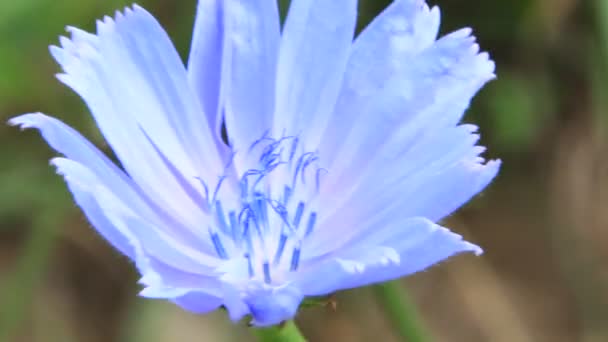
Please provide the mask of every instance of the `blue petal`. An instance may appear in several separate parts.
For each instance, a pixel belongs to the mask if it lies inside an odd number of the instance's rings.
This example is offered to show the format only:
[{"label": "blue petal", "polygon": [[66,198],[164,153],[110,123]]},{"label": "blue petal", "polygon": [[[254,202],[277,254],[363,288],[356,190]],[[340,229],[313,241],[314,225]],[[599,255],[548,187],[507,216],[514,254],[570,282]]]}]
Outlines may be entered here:
[{"label": "blue petal", "polygon": [[167,299],[187,310],[196,313],[205,313],[214,310],[222,304],[222,284],[216,277],[190,273],[171,267],[153,258],[149,258],[149,267],[155,271],[155,273],[144,275],[139,282],[146,287],[140,292],[140,296],[157,299]]},{"label": "blue petal", "polygon": [[[156,274],[150,275],[143,274],[138,283],[145,286],[145,290],[149,295],[156,293],[156,298],[159,298],[158,294],[165,290],[172,289],[175,291],[180,290],[182,294],[191,291],[203,291],[212,295],[221,296],[222,283],[214,274],[210,275],[205,275],[198,273],[187,272],[170,266],[154,257],[148,256],[148,264],[151,269],[155,270]],[[157,275],[162,275],[162,278],[153,278]],[[162,298],[174,298],[174,296],[166,296]]]},{"label": "blue petal", "polygon": [[[130,230],[118,229],[107,217],[94,196],[88,189],[95,184],[99,183],[99,177],[103,177],[105,184],[113,184],[116,190],[135,207],[142,213],[148,213],[151,217],[155,217],[152,212],[142,201],[137,192],[124,174],[91,144],[73,130],[56,119],[40,114],[27,114],[12,119],[8,122],[13,125],[19,125],[23,128],[38,128],[52,147],[70,157],[76,161],[58,158],[52,161],[58,167],[58,171],[66,177],[68,187],[72,193],[77,204],[83,211],[91,224],[107,241],[119,251],[134,261],[141,274],[151,282],[159,282],[161,273],[164,281],[173,286],[181,286],[195,284],[201,284],[200,276],[192,275],[198,279],[185,281],[188,277],[182,272],[162,264],[145,253],[140,241],[134,232]],[[86,163],[94,167],[95,172],[82,166],[79,162]]]},{"label": "blue petal", "polygon": [[[135,236],[123,233],[116,229],[113,224],[109,221],[93,196],[89,192],[84,190],[73,182],[67,181],[67,185],[73,196],[75,201],[84,213],[87,218],[94,228],[114,247],[120,252],[128,257],[133,261],[137,260],[135,245],[139,245],[139,241],[136,240]],[[82,181],[97,181],[95,176],[86,172],[81,175],[90,179],[82,179]],[[138,268],[145,274],[147,267],[139,263]]]},{"label": "blue petal", "polygon": [[258,139],[271,128],[272,116],[274,105],[275,74],[280,34],[280,28],[277,1],[273,0],[250,1],[238,0],[225,0],[224,4],[225,32],[223,52],[222,79],[222,92],[225,102],[225,114],[228,136],[232,147],[239,151],[246,151],[253,142]]},{"label": "blue petal", "polygon": [[382,167],[364,167],[355,174],[349,175],[349,186],[340,191],[340,197],[331,195],[332,187],[323,197],[320,205],[327,209],[327,213],[319,218],[318,224],[332,229],[319,229],[309,237],[311,248],[306,250],[306,257],[313,258],[350,243],[353,237],[365,234],[361,232],[372,231],[393,221],[416,216],[425,217],[433,221],[438,221],[454,211],[483,189],[496,175],[501,163],[497,161],[486,162],[478,156],[484,149],[475,145],[479,136],[472,133],[475,127],[470,124],[451,128],[432,130],[413,142],[407,142],[409,135],[405,134],[401,143],[395,143],[380,150],[368,161],[372,165],[386,165]]},{"label": "blue petal", "polygon": [[165,33],[152,16],[138,7],[126,10],[126,14],[117,13],[115,22],[110,17],[98,23],[98,35],[92,35],[71,27],[72,39],[61,38],[62,47],[50,47],[53,55],[66,72],[57,77],[82,96],[92,112],[101,131],[129,174],[149,197],[153,198],[187,226],[192,227],[199,223],[203,215],[196,204],[183,190],[149,140],[153,141],[190,182],[201,191],[200,185],[194,177],[215,178],[222,168],[207,122],[201,114],[201,109],[198,100],[190,88],[184,67]]},{"label": "blue petal", "polygon": [[250,313],[250,309],[244,301],[239,290],[229,284],[224,284],[223,293],[224,305],[228,311],[229,317],[233,322],[237,322]]},{"label": "blue petal", "polygon": [[269,286],[265,284],[255,283],[250,283],[243,287],[238,287],[228,282],[224,282],[222,289],[223,306],[224,304],[232,321],[237,322],[247,315],[251,315],[252,319],[251,324],[258,326],[271,326],[293,318],[296,314],[300,304],[304,296],[301,289],[289,283],[279,286]]},{"label": "blue petal", "polygon": [[213,250],[205,234],[202,240],[196,235],[191,233],[180,224],[176,220],[166,209],[158,205],[151,199],[102,153],[76,131],[58,120],[40,113],[20,115],[10,120],[8,124],[20,126],[22,128],[37,128],[44,138],[52,148],[74,161],[85,166],[105,186],[115,192],[120,199],[125,202],[135,211],[144,217],[160,222],[166,231],[182,241],[188,241],[199,249],[209,251]]},{"label": "blue petal", "polygon": [[[102,181],[97,178],[91,171],[81,164],[65,158],[54,158],[52,162],[57,168],[58,173],[64,176],[70,188],[74,188],[81,192],[88,193],[90,197],[94,199],[97,205],[107,220],[120,235],[128,237],[130,241],[136,239],[145,253],[154,257],[172,267],[188,272],[203,274],[210,274],[219,263],[219,259],[205,254],[190,246],[189,242],[179,241],[176,236],[164,232],[153,223],[140,217],[109,189],[104,186]],[[114,244],[114,240],[108,241]]]},{"label": "blue petal", "polygon": [[222,75],[222,50],[224,38],[223,9],[223,0],[199,0],[188,62],[188,77],[193,89],[198,96],[209,126],[213,131],[214,140],[220,151],[225,148],[221,138],[222,112],[220,105],[220,87]]},{"label": "blue petal", "polygon": [[204,314],[215,310],[222,305],[222,299],[204,292],[198,291],[191,291],[183,295],[172,300],[176,304],[184,309],[197,314]]},{"label": "blue petal", "polygon": [[[368,163],[368,157],[385,146],[392,136],[399,135],[402,130],[415,126],[422,132],[434,128],[453,126],[460,120],[471,99],[481,86],[494,77],[494,65],[485,53],[479,53],[479,49],[468,29],[463,29],[442,38],[434,43],[414,51],[409,44],[404,44],[409,48],[403,49],[401,41],[387,35],[388,42],[387,58],[379,62],[367,60],[369,64],[376,63],[387,67],[369,71],[370,84],[363,84],[364,77],[350,80],[350,87],[344,89],[336,111],[336,122],[353,122],[353,125],[333,125],[324,134],[321,158],[327,161],[330,172],[325,183],[344,182],[350,170],[364,166],[376,168],[380,166]],[[430,17],[435,12],[424,9],[421,13],[428,13]],[[431,35],[422,30],[427,40]]]},{"label": "blue petal", "polygon": [[274,133],[277,137],[285,132],[289,134],[304,134],[303,143],[310,149],[316,149],[319,139],[318,132],[322,131],[327,123],[335,105],[352,43],[356,20],[357,0],[293,0],[289,10],[282,36],[277,75],[277,89]]},{"label": "blue petal", "polygon": [[265,289],[261,287],[259,290],[251,292],[245,301],[248,306],[253,319],[251,323],[256,326],[268,326],[275,325],[287,320],[292,319],[295,315],[303,298],[303,295],[299,288],[289,285],[281,286],[283,287]]},{"label": "blue petal", "polygon": [[[394,221],[398,221],[419,215],[435,220],[451,213],[469,200],[489,183],[494,178],[498,171],[500,163],[495,160],[485,165],[463,162],[446,169],[442,173],[426,177],[418,183],[404,183],[391,190],[383,202],[373,203],[373,209],[369,210],[360,203],[355,207],[350,208],[348,213],[343,214],[341,221],[336,217],[326,221],[323,226],[335,227],[334,231],[321,234],[311,237],[311,247],[306,257],[314,257],[328,253],[340,247],[345,246],[366,237],[369,233]],[[375,209],[375,213],[369,213]],[[392,197],[390,201],[385,200]]]},{"label": "blue petal", "polygon": [[379,96],[386,93],[386,82],[400,70],[402,65],[409,63],[414,59],[419,52],[430,47],[435,40],[439,29],[439,12],[437,8],[430,10],[423,0],[396,0],[372,21],[357,37],[353,45],[349,58],[335,113],[323,134],[321,157],[327,167],[330,167],[341,144],[362,112],[374,114],[369,107],[369,103]]},{"label": "blue petal", "polygon": [[308,270],[298,274],[299,278],[293,282],[308,296],[325,295],[340,290],[353,288],[386,281],[409,275],[427,268],[458,253],[467,252],[481,253],[481,248],[465,241],[458,235],[425,219],[415,218],[402,221],[397,221],[384,227],[379,227],[374,233],[370,233],[364,241],[345,250],[335,252],[315,264],[308,265]]}]

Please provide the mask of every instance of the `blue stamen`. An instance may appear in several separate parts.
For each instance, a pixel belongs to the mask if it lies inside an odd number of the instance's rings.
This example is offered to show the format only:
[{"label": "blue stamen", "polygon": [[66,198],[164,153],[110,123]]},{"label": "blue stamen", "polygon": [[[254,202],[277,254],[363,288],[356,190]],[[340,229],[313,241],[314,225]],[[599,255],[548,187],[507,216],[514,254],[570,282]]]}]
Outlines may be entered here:
[{"label": "blue stamen", "polygon": [[304,208],[304,204],[303,202],[299,202],[294,216],[293,223],[294,229],[297,229],[300,223]]},{"label": "blue stamen", "polygon": [[246,221],[249,219],[251,208],[250,210],[250,205],[246,203],[246,204],[243,205],[243,207],[239,213],[238,217],[238,221],[244,226]]},{"label": "blue stamen", "polygon": [[258,177],[255,181],[253,187],[254,188],[256,188],[262,179],[264,179],[267,174],[267,171],[265,170],[260,172]]},{"label": "blue stamen", "polygon": [[265,236],[262,231],[261,224],[261,223],[259,218],[260,217],[254,214],[250,216],[250,218],[253,222],[258,236],[262,242],[263,244],[264,240],[264,236]]},{"label": "blue stamen", "polygon": [[289,201],[291,197],[292,193],[292,191],[290,187],[289,186],[285,186],[284,189],[284,194],[283,203],[286,205]]},{"label": "blue stamen", "polygon": [[228,259],[228,256],[221,242],[219,235],[210,228],[209,230],[210,236],[215,248],[216,252],[220,258],[224,259]]},{"label": "blue stamen", "polygon": [[304,163],[302,167],[301,174],[301,180],[304,185],[305,183],[306,168],[311,164],[319,159],[317,155],[316,157],[316,154],[311,153]]},{"label": "blue stamen", "polygon": [[306,231],[305,236],[308,236],[313,230],[314,226],[316,222],[317,214],[318,213],[314,212],[310,214],[309,219],[307,223],[307,227]]},{"label": "blue stamen", "polygon": [[299,139],[298,137],[294,137],[294,138],[289,155],[288,161],[289,160],[290,164],[291,163],[295,155],[298,143],[299,143]]},{"label": "blue stamen", "polygon": [[271,282],[270,270],[270,266],[268,262],[264,262],[263,266],[264,276],[264,281],[268,284],[272,283]]},{"label": "blue stamen", "polygon": [[294,271],[297,270],[299,262],[300,256],[300,249],[299,247],[295,247],[293,252],[292,255],[291,263],[290,267],[290,271]]},{"label": "blue stamen", "polygon": [[251,152],[257,145],[263,141],[268,140],[272,141],[273,139],[268,137],[269,130],[266,130],[262,136],[262,137],[253,142],[250,146],[248,152]]},{"label": "blue stamen", "polygon": [[248,216],[243,223],[243,235],[242,235],[246,243],[247,249],[250,255],[253,255],[254,253],[249,226],[249,221]]},{"label": "blue stamen", "polygon": [[220,201],[216,201],[215,204],[216,210],[216,214],[219,224],[221,230],[226,234],[230,234],[231,230],[226,221],[221,203]]},{"label": "blue stamen", "polygon": [[212,202],[215,202],[217,197],[217,195],[220,189],[222,184],[226,177],[227,176],[224,175],[220,176],[218,183],[214,191],[213,198],[212,197]]},{"label": "blue stamen", "polygon": [[262,152],[259,158],[259,161],[262,165],[267,160],[269,156],[277,155],[275,154],[277,153],[273,153],[280,142],[278,141],[273,141],[273,142],[267,145]]},{"label": "blue stamen", "polygon": [[255,273],[254,274],[254,269],[252,263],[251,257],[250,255],[246,253],[244,256],[247,260],[248,264],[248,271],[249,277],[253,277]]},{"label": "blue stamen", "polygon": [[303,163],[303,158],[304,158],[306,154],[303,154],[303,155],[299,157],[296,165],[294,173],[292,179],[292,188],[295,188],[297,178],[298,174],[299,173]]},{"label": "blue stamen", "polygon": [[196,179],[200,182],[203,187],[204,192],[205,194],[204,196],[206,201],[209,202],[210,202],[209,194],[209,190],[207,185],[205,181],[200,177],[196,176],[195,179]]},{"label": "blue stamen", "polygon": [[256,202],[257,202],[258,210],[260,214],[260,218],[264,226],[265,231],[267,232],[268,230],[268,212],[266,202],[264,196],[259,196],[259,197]]},{"label": "blue stamen", "polygon": [[288,212],[284,205],[277,201],[275,201],[269,200],[268,202],[271,206],[275,212],[282,220],[285,224],[289,226],[288,217]]},{"label": "blue stamen", "polygon": [[231,229],[232,237],[233,240],[238,247],[240,247],[241,237],[240,239],[239,232],[239,226],[235,211],[230,211],[229,214],[229,220]]},{"label": "blue stamen", "polygon": [[[224,194],[220,194],[224,180],[232,176],[235,170],[229,168],[234,161],[234,153],[228,161],[224,173],[219,179],[216,185],[209,185],[199,178],[205,195],[201,200],[206,201],[215,212],[217,222],[210,228],[209,233],[217,255],[224,260],[229,258],[228,250],[233,253],[231,248],[238,250],[247,260],[249,277],[254,277],[256,272],[262,271],[264,282],[268,284],[272,283],[271,267],[289,267],[291,272],[298,269],[301,256],[302,240],[314,231],[318,215],[307,207],[306,201],[296,197],[296,183],[304,185],[307,180],[319,190],[322,175],[326,170],[317,166],[319,158],[318,152],[306,152],[302,150],[298,136],[283,136],[279,139],[272,139],[267,132],[249,146],[249,152],[256,154],[246,159],[256,164],[252,168],[243,171],[237,181],[240,198],[234,207],[222,207],[229,202],[219,200]],[[284,185],[272,183],[269,179],[273,171],[284,164],[288,164],[286,171],[290,172]],[[282,254],[288,254],[287,248],[292,249],[290,260],[282,262]],[[222,242],[223,238],[232,239],[234,244],[224,246]],[[298,239],[287,246],[287,242],[292,238]],[[271,238],[268,234],[281,234],[277,237]],[[273,256],[271,248],[276,248]],[[257,262],[261,257],[262,265]]]},{"label": "blue stamen", "polygon": [[[267,213],[266,202],[263,195],[260,193],[256,193],[254,196],[255,200],[252,206],[254,219],[256,223],[256,226],[262,226],[265,232],[267,232],[268,226]],[[260,236],[262,233],[260,230]]]},{"label": "blue stamen", "polygon": [[274,265],[277,265],[279,262],[284,250],[286,244],[287,238],[287,236],[283,233],[281,233],[281,234],[278,247],[274,258]]}]

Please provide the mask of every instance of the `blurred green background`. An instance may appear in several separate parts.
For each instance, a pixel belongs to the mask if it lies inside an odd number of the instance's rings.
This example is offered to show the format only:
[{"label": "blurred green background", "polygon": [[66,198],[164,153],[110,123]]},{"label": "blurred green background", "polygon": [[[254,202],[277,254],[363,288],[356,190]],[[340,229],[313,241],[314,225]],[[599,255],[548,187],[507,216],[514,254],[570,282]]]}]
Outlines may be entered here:
[{"label": "blurred green background", "polygon": [[[439,0],[430,2],[442,7],[443,33],[465,26],[473,27],[481,45],[497,62],[498,79],[484,88],[475,100],[465,120],[479,124],[490,157],[501,157],[504,166],[497,180],[482,194],[445,223],[486,249],[483,257],[461,256],[401,281],[412,297],[428,330],[437,341],[608,341],[608,0]],[[249,341],[247,327],[231,325],[222,312],[202,317],[186,313],[169,304],[137,298],[137,278],[130,264],[96,235],[73,203],[63,183],[46,162],[53,154],[35,132],[24,133],[0,124],[0,341],[100,342],[129,341]],[[107,150],[86,109],[76,96],[52,77],[58,70],[47,51],[68,24],[92,30],[95,19],[131,3],[125,0],[0,0],[0,122],[18,113],[41,111],[62,118]],[[365,288],[339,293],[337,311],[324,308],[307,309],[297,320],[311,341],[398,341],[369,290]],[[174,40],[183,56],[187,54],[196,0],[149,0],[139,2],[157,16]],[[386,0],[361,0],[360,21],[362,26],[388,4]]]}]

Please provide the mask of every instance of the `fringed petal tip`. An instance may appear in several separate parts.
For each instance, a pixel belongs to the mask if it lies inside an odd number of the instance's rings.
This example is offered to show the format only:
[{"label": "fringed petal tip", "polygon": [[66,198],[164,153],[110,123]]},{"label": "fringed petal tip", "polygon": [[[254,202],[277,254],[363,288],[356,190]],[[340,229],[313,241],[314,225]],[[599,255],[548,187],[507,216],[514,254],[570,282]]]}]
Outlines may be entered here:
[{"label": "fringed petal tip", "polygon": [[482,248],[472,243],[465,240],[462,235],[456,233],[445,227],[435,224],[434,225],[434,229],[441,230],[443,234],[450,237],[454,243],[460,246],[459,250],[455,251],[454,255],[463,253],[470,252],[479,257],[483,252]]},{"label": "fringed petal tip", "polygon": [[22,114],[18,116],[10,118],[6,123],[10,126],[18,126],[22,130],[33,128],[37,128],[38,124],[37,122],[41,119],[47,118],[47,116],[39,112],[30,113]]},{"label": "fringed petal tip", "polygon": [[456,64],[460,66],[461,73],[468,78],[472,76],[477,78],[484,83],[488,82],[496,77],[495,70],[496,66],[494,61],[491,58],[488,52],[479,50],[481,49],[477,42],[477,38],[473,34],[473,28],[465,27],[444,36],[437,41],[437,45],[446,47],[458,45],[459,57],[460,61]]}]

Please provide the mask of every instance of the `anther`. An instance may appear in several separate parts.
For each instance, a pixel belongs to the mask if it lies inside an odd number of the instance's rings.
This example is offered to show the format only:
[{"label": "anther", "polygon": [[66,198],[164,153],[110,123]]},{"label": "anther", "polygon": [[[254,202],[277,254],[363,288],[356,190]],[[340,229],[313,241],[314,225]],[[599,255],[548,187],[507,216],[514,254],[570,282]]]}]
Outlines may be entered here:
[{"label": "anther", "polygon": [[292,191],[290,187],[289,186],[285,186],[284,189],[284,196],[283,201],[284,205],[286,205],[290,199],[292,194]]},{"label": "anther", "polygon": [[268,262],[266,260],[263,265],[264,279],[265,283],[270,284],[271,282],[270,270],[270,266]]},{"label": "anther", "polygon": [[293,221],[293,225],[294,229],[297,229],[300,223],[304,208],[304,204],[303,202],[299,202],[297,207],[296,210]]},{"label": "anther", "polygon": [[240,231],[239,230],[239,226],[235,211],[230,211],[229,214],[229,219],[231,230],[232,238],[235,243],[239,248],[241,239],[239,235]]},{"label": "anther", "polygon": [[313,230],[314,226],[316,222],[317,214],[318,213],[314,212],[310,214],[307,224],[307,228],[306,231],[305,236],[308,236]]},{"label": "anther", "polygon": [[299,247],[295,247],[293,251],[291,260],[290,271],[294,271],[297,270],[299,262],[300,256],[300,249]]},{"label": "anther", "polygon": [[254,253],[252,240],[249,227],[249,218],[247,217],[243,222],[242,220],[243,229],[243,233],[242,235],[245,241],[248,252],[248,255],[253,255],[253,252]]},{"label": "anther", "polygon": [[298,145],[299,139],[298,137],[294,137],[289,156],[289,162],[291,163],[293,159],[296,152],[297,147]]},{"label": "anther", "polygon": [[209,230],[210,236],[215,248],[216,252],[220,258],[224,259],[228,259],[228,256],[219,236],[219,235],[210,228]]},{"label": "anther", "polygon": [[273,262],[274,265],[276,266],[279,262],[284,250],[287,240],[287,236],[283,233],[281,233],[278,246],[277,249]]}]

